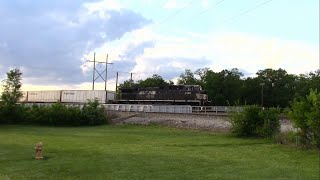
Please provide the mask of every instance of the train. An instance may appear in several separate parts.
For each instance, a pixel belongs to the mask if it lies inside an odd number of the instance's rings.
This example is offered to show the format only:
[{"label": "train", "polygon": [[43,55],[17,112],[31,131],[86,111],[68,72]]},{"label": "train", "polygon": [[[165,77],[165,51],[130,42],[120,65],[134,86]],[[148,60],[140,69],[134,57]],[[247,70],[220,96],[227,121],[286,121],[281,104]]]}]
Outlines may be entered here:
[{"label": "train", "polygon": [[206,91],[202,89],[201,85],[165,85],[167,86],[153,87],[134,87],[120,88],[120,98],[116,102],[123,104],[157,104],[182,105],[203,106],[210,105],[210,101],[208,101],[208,96]]},{"label": "train", "polygon": [[88,100],[94,101],[93,100],[97,99],[100,104],[104,104],[113,103],[115,102],[116,93],[114,91],[96,90],[50,90],[48,91],[24,91],[22,92],[23,96],[22,97],[19,101],[21,103],[54,103],[58,102],[63,103],[82,104],[88,102]]},{"label": "train", "polygon": [[115,91],[95,90],[60,90],[38,91],[22,91],[23,95],[19,102],[22,103],[54,103],[58,102],[63,103],[77,104],[81,104],[97,99],[100,104],[154,104],[177,105],[182,105],[203,106],[210,105],[206,91],[202,90],[202,87],[198,85],[165,85],[167,86],[153,87],[135,87],[119,88],[118,96]]}]

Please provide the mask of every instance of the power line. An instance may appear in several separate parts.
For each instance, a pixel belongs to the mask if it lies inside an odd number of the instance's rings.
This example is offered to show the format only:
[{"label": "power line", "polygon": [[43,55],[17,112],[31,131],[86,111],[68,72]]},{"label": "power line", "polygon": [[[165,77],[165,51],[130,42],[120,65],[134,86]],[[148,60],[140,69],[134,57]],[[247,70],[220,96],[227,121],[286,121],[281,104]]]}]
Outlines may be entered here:
[{"label": "power line", "polygon": [[199,14],[200,15],[204,14],[205,13],[211,9],[212,8],[218,5],[224,1],[226,0],[221,0],[213,4]]},{"label": "power line", "polygon": [[273,0],[268,0],[266,1],[262,2],[264,3],[258,4],[258,5],[251,8],[242,12],[239,14],[231,18],[226,21],[224,21],[226,22],[221,24],[223,24],[234,21],[236,19],[241,16],[250,12],[268,3],[272,1]]},{"label": "power line", "polygon": [[193,3],[193,0],[192,0],[188,2],[184,7],[172,14],[168,16],[157,24],[158,25],[160,25],[167,21],[169,19],[176,16],[180,13],[190,5]]}]

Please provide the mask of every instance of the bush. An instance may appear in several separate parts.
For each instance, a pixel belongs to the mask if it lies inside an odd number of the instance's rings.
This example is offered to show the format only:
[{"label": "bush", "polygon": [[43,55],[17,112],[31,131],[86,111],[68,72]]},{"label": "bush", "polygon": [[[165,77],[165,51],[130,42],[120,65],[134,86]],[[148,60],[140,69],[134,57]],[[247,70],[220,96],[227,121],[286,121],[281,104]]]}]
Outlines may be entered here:
[{"label": "bush", "polygon": [[304,145],[309,146],[316,146],[319,150],[320,148],[320,93],[317,92],[317,90],[311,90],[309,94],[305,98],[295,99],[293,103],[291,105],[293,110],[289,111],[289,116],[293,123],[295,127],[299,129],[297,134],[300,138],[300,142]]},{"label": "bush", "polygon": [[19,123],[22,119],[22,117],[24,113],[24,108],[22,107],[23,106],[0,103],[0,124],[14,124]]},{"label": "bush", "polygon": [[68,107],[60,103],[56,103],[49,106],[37,106],[39,105],[28,106],[18,105],[12,106],[0,104],[0,123],[13,124],[21,123],[26,124],[44,125],[55,126],[74,126],[97,125],[106,124],[108,123],[106,115],[104,108],[99,105],[98,101],[90,101],[84,105],[83,108],[75,107]]},{"label": "bush", "polygon": [[87,104],[86,103],[82,109],[82,123],[84,123],[86,125],[96,125],[107,124],[108,122],[106,117],[104,108],[100,106],[97,100],[93,101],[89,101]]},{"label": "bush", "polygon": [[278,133],[280,129],[279,116],[279,110],[275,108],[271,108],[267,110],[264,110],[260,107],[256,105],[252,105],[250,106],[245,106],[242,111],[231,112],[231,115],[232,133],[236,135],[236,136],[257,137],[271,137],[277,133]]},{"label": "bush", "polygon": [[282,144],[293,145],[298,142],[296,141],[298,140],[296,136],[296,133],[292,131],[288,131],[290,132],[282,132],[275,135],[273,139],[276,143]]}]

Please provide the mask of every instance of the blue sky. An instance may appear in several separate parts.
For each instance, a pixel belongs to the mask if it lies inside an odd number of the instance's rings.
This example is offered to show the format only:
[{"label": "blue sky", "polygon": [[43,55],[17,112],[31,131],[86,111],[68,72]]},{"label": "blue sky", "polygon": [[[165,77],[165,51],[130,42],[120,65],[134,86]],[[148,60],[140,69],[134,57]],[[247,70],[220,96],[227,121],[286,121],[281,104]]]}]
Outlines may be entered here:
[{"label": "blue sky", "polygon": [[[238,68],[247,75],[253,75],[259,70],[267,68],[284,68],[290,73],[298,74],[316,70],[319,66],[319,0],[313,0],[167,0],[83,0],[75,1],[55,0],[51,1],[29,0],[0,1],[0,68],[1,77],[4,78],[6,72],[11,68],[18,67],[23,71],[24,90],[41,89],[91,89],[91,82],[92,64],[86,63],[88,59],[92,60],[94,51],[98,60],[104,61],[107,52],[110,60],[114,64],[109,67],[108,80],[108,88],[114,89],[116,72],[120,72],[120,82],[129,78],[132,71],[135,80],[143,79],[156,73],[168,80],[175,80],[186,69],[194,70],[207,67],[215,71],[225,69]],[[97,89],[103,89],[103,83],[98,83]]]}]

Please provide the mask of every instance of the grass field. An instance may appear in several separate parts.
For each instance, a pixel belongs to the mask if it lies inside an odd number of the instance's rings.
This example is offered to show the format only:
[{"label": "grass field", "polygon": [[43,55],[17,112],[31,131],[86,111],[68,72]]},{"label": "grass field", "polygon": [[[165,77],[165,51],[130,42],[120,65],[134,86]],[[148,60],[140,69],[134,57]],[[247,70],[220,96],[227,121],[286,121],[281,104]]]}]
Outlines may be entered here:
[{"label": "grass field", "polygon": [[[235,138],[224,134],[217,134],[206,132],[200,132],[188,130],[180,130],[157,126],[102,126],[96,127],[62,128],[26,126],[2,126],[0,128],[0,179],[319,179],[319,159],[317,151],[303,151],[281,145],[273,144],[264,140]],[[44,160],[34,160],[34,145],[41,140],[44,144]]]}]

